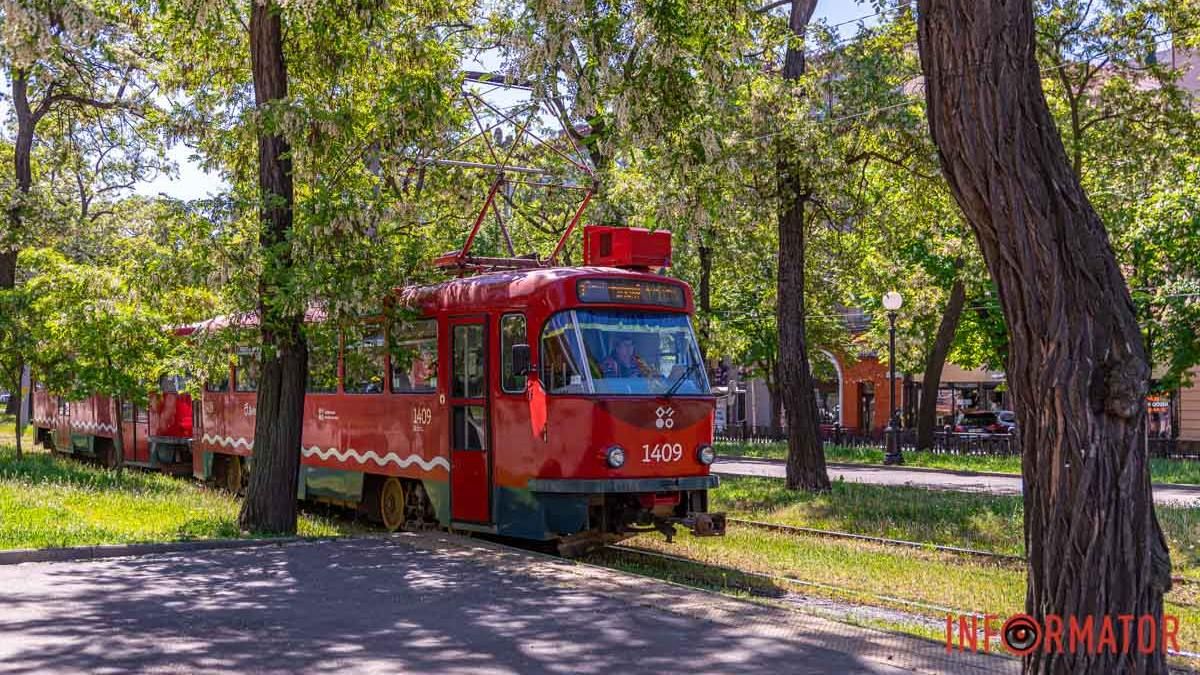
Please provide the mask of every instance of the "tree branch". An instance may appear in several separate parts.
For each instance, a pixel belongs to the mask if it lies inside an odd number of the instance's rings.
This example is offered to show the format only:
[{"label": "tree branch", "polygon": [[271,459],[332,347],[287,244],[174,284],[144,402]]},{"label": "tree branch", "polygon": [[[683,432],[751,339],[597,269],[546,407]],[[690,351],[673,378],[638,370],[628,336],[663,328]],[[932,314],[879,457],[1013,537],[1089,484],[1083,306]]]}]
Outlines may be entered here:
[{"label": "tree branch", "polygon": [[777,0],[756,10],[756,13],[765,13],[779,7],[791,4],[792,0]]}]

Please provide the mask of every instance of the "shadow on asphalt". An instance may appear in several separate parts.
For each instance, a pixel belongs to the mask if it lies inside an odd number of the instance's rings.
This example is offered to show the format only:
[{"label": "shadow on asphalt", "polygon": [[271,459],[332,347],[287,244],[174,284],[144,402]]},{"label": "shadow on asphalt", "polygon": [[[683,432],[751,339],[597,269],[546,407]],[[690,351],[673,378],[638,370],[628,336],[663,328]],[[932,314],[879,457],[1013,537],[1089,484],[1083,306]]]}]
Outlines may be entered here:
[{"label": "shadow on asphalt", "polygon": [[0,605],[0,673],[57,672],[370,672],[374,673],[515,672],[625,673],[632,672],[899,672],[848,654],[803,643],[802,637],[769,637],[724,625],[610,599],[593,590],[576,589],[498,570],[460,553],[427,551],[394,541],[362,540],[65,564],[19,565],[0,569],[4,600]]}]

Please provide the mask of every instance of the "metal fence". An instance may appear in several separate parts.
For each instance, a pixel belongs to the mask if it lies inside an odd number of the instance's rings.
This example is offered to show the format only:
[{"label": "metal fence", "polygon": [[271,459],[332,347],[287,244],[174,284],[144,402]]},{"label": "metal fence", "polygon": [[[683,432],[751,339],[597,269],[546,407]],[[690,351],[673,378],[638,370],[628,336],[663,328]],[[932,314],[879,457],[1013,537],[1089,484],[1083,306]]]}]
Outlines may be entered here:
[{"label": "metal fence", "polygon": [[[941,454],[998,456],[1005,455],[1020,455],[1020,449],[1015,434],[1001,434],[961,433],[940,431],[934,433],[933,446],[927,451]],[[884,431],[867,432],[822,424],[821,435],[824,444],[851,448],[866,447],[883,449],[885,445]],[[786,430],[774,430],[768,427],[735,426],[716,431],[715,437],[716,441],[749,444],[764,444],[786,442]],[[1150,438],[1148,442],[1148,452],[1151,457],[1190,460],[1200,460],[1200,445],[1166,438]],[[897,434],[901,450],[912,451],[916,449],[916,432],[912,429],[903,429]]]}]

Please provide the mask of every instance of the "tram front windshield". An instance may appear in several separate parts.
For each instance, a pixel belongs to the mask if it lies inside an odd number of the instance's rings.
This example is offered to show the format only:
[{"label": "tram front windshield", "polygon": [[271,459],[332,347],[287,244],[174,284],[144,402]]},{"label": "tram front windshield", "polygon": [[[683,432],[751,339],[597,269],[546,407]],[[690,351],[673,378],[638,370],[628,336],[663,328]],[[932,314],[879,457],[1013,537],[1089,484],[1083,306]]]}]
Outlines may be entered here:
[{"label": "tram front windshield", "polygon": [[671,393],[679,395],[705,395],[710,391],[692,328],[687,314],[618,310],[588,310],[580,309],[557,313],[544,325],[541,342],[541,382],[548,392],[561,394],[644,395]]}]

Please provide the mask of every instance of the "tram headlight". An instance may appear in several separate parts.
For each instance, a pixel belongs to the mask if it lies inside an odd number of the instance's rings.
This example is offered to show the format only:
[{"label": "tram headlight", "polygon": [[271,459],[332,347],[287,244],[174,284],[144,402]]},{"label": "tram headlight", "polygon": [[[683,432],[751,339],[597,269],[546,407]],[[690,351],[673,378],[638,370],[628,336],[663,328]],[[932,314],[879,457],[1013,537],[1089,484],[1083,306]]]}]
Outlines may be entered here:
[{"label": "tram headlight", "polygon": [[710,465],[715,461],[716,455],[714,448],[710,445],[704,444],[699,447],[697,451],[697,458],[700,463],[706,465]]},{"label": "tram headlight", "polygon": [[620,468],[625,463],[626,457],[625,451],[620,445],[614,445],[606,450],[605,456],[607,464],[612,468]]}]

